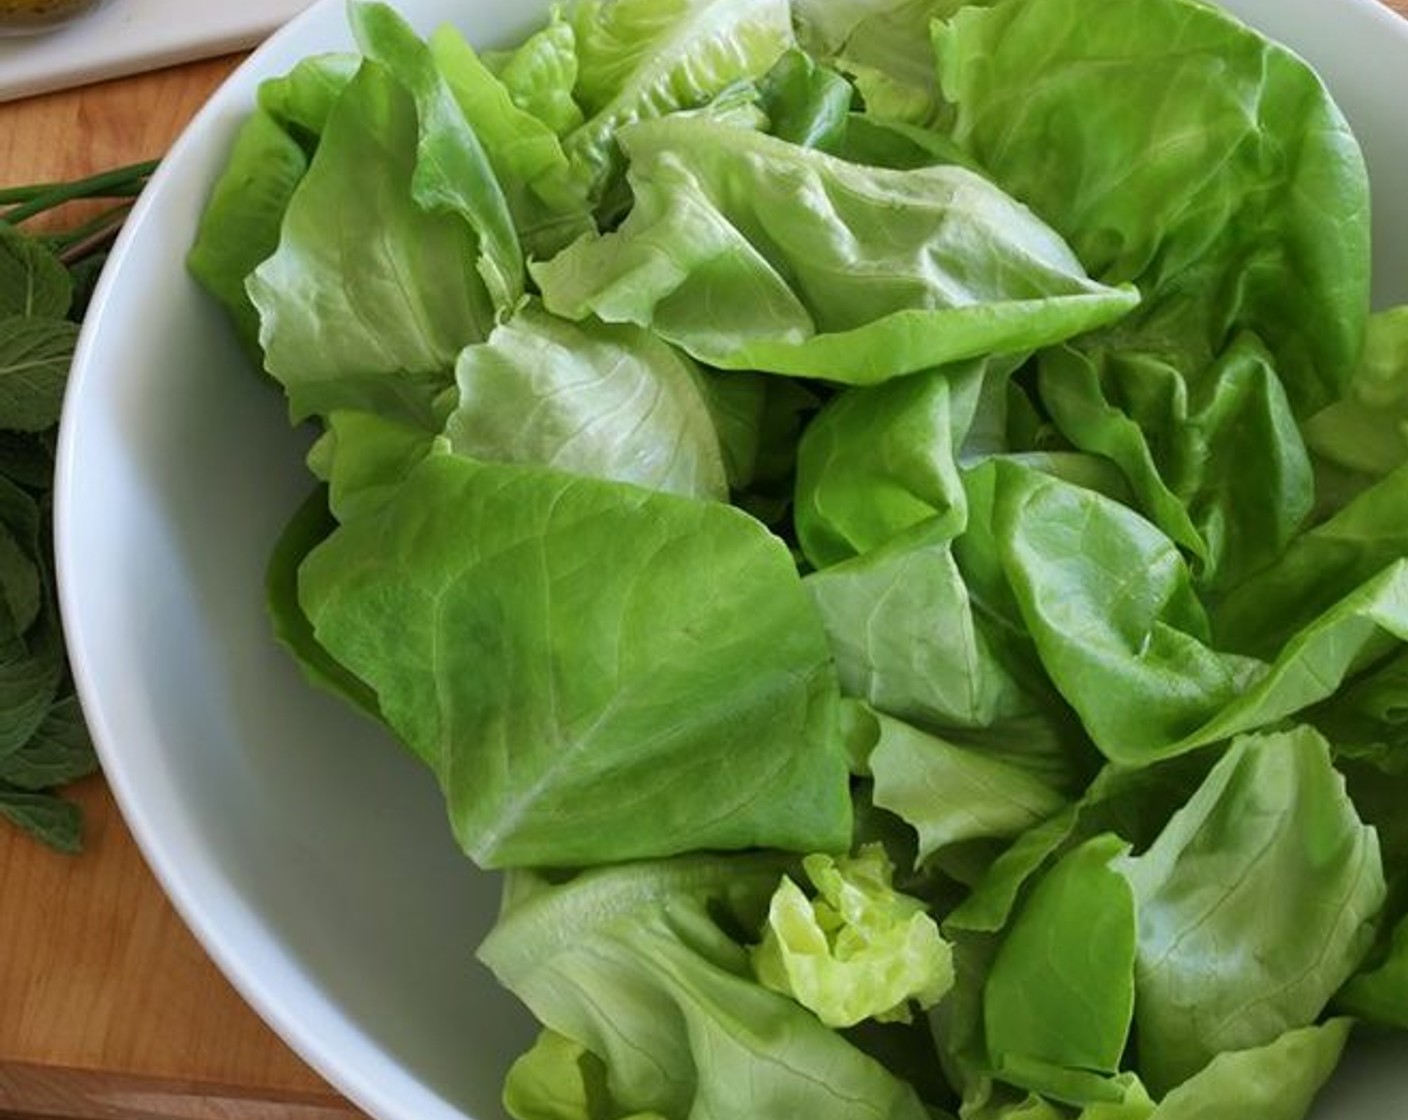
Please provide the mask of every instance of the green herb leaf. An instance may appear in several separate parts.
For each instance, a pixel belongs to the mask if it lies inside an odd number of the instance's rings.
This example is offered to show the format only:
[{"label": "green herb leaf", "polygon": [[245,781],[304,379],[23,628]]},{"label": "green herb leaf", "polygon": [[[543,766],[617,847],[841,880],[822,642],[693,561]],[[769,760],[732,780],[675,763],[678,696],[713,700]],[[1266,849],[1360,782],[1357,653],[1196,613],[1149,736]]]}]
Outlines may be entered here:
[{"label": "green herb leaf", "polygon": [[61,412],[63,395],[79,331],[78,324],[58,318],[13,316],[0,319],[0,425],[11,430],[38,432],[56,425]]},{"label": "green herb leaf", "polygon": [[0,320],[10,316],[62,318],[69,312],[73,285],[65,266],[41,243],[0,221]]},{"label": "green herb leaf", "polygon": [[51,707],[33,736],[22,749],[0,760],[0,781],[33,792],[50,790],[91,774],[97,769],[98,764],[77,697],[72,694],[59,698]]},{"label": "green herb leaf", "polygon": [[4,817],[24,831],[59,851],[72,854],[78,852],[82,845],[82,824],[80,811],[76,805],[51,795],[31,792],[0,782],[0,817]]}]

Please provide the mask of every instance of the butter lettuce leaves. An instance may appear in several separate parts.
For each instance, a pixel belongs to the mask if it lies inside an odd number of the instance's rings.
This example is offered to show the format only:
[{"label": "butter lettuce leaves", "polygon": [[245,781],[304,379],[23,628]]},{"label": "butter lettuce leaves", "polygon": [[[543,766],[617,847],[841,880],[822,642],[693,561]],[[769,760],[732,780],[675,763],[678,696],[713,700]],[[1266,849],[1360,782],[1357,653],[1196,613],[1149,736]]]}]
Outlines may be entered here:
[{"label": "butter lettuce leaves", "polygon": [[1368,193],[1363,159],[1323,84],[1300,60],[1202,0],[574,0],[521,44],[471,44],[449,26],[422,40],[389,7],[353,3],[354,54],[318,56],[266,85],[214,192],[190,262],[309,429],[315,491],[271,558],[268,597],[275,633],[309,677],[378,719],[436,778],[456,841],[479,866],[508,871],[502,916],[479,957],[540,1018],[543,1034],[507,1075],[505,1106],[519,1120],[795,1120],[799,1117],[996,1120],[1299,1120],[1337,1059],[1351,1021],[1403,1027],[1408,861],[1408,444],[1404,309],[1368,314]]},{"label": "butter lettuce leaves", "polygon": [[[548,1027],[570,1043],[540,1043],[535,1061],[539,1068],[553,1060],[566,1095],[584,1063],[609,1096],[610,1105],[590,1117],[688,1117],[692,1120],[731,1120],[739,1115],[775,1120],[806,1116],[824,1120],[929,1120],[930,1115],[911,1087],[788,997],[766,989],[753,979],[745,942],[759,928],[785,863],[769,856],[696,857],[589,871],[559,886],[539,885],[515,905],[511,888],[507,911],[478,951],[481,959]],[[529,1091],[543,1081],[520,1068],[517,1085],[511,1075],[509,1103],[520,1120],[540,1120],[545,1114],[520,1108]]]}]

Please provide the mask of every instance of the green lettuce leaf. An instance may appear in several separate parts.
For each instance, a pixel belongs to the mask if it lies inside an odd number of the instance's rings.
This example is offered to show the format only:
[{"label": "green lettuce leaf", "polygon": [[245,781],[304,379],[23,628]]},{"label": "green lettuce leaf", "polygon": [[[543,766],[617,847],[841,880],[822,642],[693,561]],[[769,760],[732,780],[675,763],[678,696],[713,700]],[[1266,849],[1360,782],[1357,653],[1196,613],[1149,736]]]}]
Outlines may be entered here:
[{"label": "green lettuce leaf", "polygon": [[906,820],[918,833],[918,856],[921,862],[949,845],[975,839],[1011,839],[1028,832],[1059,813],[1066,805],[1065,797],[1045,781],[1020,766],[977,748],[957,745],[884,715],[876,715],[879,737],[867,760],[874,782],[874,803]]},{"label": "green lettuce leaf", "polygon": [[275,545],[266,569],[266,604],[274,637],[293,659],[308,683],[342,698],[374,718],[381,718],[375,694],[331,655],[318,641],[298,598],[298,573],[303,560],[334,531],[337,522],[329,508],[327,488],[318,486],[304,501],[289,520]]},{"label": "green lettuce leaf", "polygon": [[370,514],[391,498],[414,467],[429,455],[449,451],[448,443],[422,426],[387,416],[343,409],[327,416],[324,434],[310,452],[310,460],[318,460],[314,473],[328,484],[327,506],[339,522]]},{"label": "green lettuce leaf", "polygon": [[1214,761],[1208,752],[1200,752],[1136,768],[1107,763],[1072,803],[1018,837],[994,862],[969,896],[944,919],[943,928],[949,935],[997,933],[1007,925],[1017,904],[1054,860],[1090,839],[1107,832],[1117,834],[1140,850],[1154,841],[1175,813],[1184,806],[1204,781]]},{"label": "green lettuce leaf", "polygon": [[888,120],[927,125],[943,118],[945,109],[939,94],[937,69],[930,37],[931,21],[950,17],[962,4],[960,0],[795,0],[794,9],[802,41],[808,49],[828,59],[852,77],[865,102],[867,113]]},{"label": "green lettuce leaf", "polygon": [[951,951],[921,901],[895,890],[892,883],[894,869],[880,844],[863,846],[854,858],[814,854],[803,859],[803,869],[817,893],[810,900],[793,879],[785,876],[771,898],[762,942],[752,951],[753,972],[765,987],[796,999],[829,1027],[851,1027],[865,1020],[910,1022],[910,1003],[924,1010],[938,1002],[953,982]]},{"label": "green lettuce leaf", "polygon": [[841,142],[847,127],[854,91],[849,82],[836,71],[818,63],[803,51],[794,48],[787,51],[758,83],[759,104],[768,118],[768,133],[788,142],[825,151],[833,151]]},{"label": "green lettuce leaf", "polygon": [[1147,852],[1129,861],[1127,873],[1138,901],[1139,923],[1136,1018],[1142,1079],[1156,1092],[1168,1091],[1199,1071],[1221,1053],[1268,1045],[1286,1032],[1313,1024],[1368,951],[1385,892],[1377,835],[1358,817],[1322,738],[1310,728],[1237,739]]},{"label": "green lettuce leaf", "polygon": [[257,109],[242,122],[224,167],[203,210],[194,241],[185,261],[191,274],[225,308],[246,351],[261,367],[260,316],[245,286],[250,274],[277,250],[283,218],[296,189],[309,168],[304,148],[267,112]]},{"label": "green lettuce leaf", "polygon": [[[1334,1069],[1349,1034],[1349,1019],[1334,1019],[1320,1025],[1289,1031],[1265,1047],[1220,1053],[1207,1067],[1155,1103],[1137,1079],[1125,1074],[1114,1085],[1125,1094],[1121,1101],[1093,1103],[1081,1109],[1076,1120],[1241,1120],[1252,1115],[1259,1120],[1304,1120],[1316,1095]],[[1033,1095],[1014,1103],[998,1101],[993,1106],[964,1112],[965,1120],[1063,1120],[1069,1114],[1040,1096]]]},{"label": "green lettuce leaf", "polygon": [[505,1080],[504,1105],[508,1112],[519,1120],[666,1120],[657,1112],[632,1112],[627,1116],[611,1096],[605,1063],[589,1050],[554,1031],[544,1029],[533,1046],[513,1064]]},{"label": "green lettuce leaf", "polygon": [[994,460],[972,471],[975,484],[988,474],[993,490],[970,486],[970,500],[990,501],[999,558],[1024,625],[1054,683],[1081,718],[1093,741],[1108,758],[1146,763],[1185,740],[1242,695],[1264,667],[1259,663],[1221,653],[1210,645],[1209,624],[1183,559],[1169,539],[1126,507],[1090,490],[1007,461]]},{"label": "green lettuce leaf", "polygon": [[577,82],[578,66],[575,30],[559,7],[553,7],[547,24],[511,50],[497,54],[487,52],[484,58],[518,107],[536,117],[560,137],[584,123],[583,113],[572,94]]},{"label": "green lettuce leaf", "polygon": [[1318,518],[1332,517],[1368,488],[1408,461],[1408,307],[1399,307],[1370,316],[1361,360],[1343,397],[1307,419],[1304,426],[1305,440],[1315,459]]},{"label": "green lettuce leaf", "polygon": [[584,233],[596,231],[584,189],[573,178],[570,164],[553,129],[514,101],[511,91],[485,65],[462,35],[451,25],[444,25],[431,36],[428,44],[436,64],[482,146],[506,199],[516,232],[525,252],[532,256],[550,256]]},{"label": "green lettuce leaf", "polygon": [[582,241],[531,270],[550,310],[576,319],[588,315],[645,326],[711,365],[867,384],[978,355],[1025,351],[1110,322],[1136,305],[1136,292],[1095,284],[1059,237],[1022,206],[985,180],[959,167],[931,167],[904,172],[862,167],[769,136],[699,118],[678,117],[640,123],[620,133],[636,204],[618,231]]},{"label": "green lettuce leaf", "polygon": [[455,455],[431,455],[414,468],[386,503],[367,516],[347,521],[308,557],[300,571],[300,600],[323,647],[374,690],[387,722],[440,779],[456,837],[481,866],[579,865],[702,848],[772,847],[829,852],[847,847],[851,826],[846,762],[834,727],[837,691],[824,636],[784,545],[746,515],[724,506],[524,465],[481,464]]},{"label": "green lettuce leaf", "polygon": [[965,8],[935,32],[942,92],[955,106],[954,136],[1006,188],[1064,235],[1093,276],[1106,283],[1136,282],[1145,298],[1140,311],[1113,333],[1114,344],[1163,355],[1185,371],[1205,368],[1240,332],[1251,331],[1265,343],[1298,416],[1307,415],[1340,396],[1359,355],[1369,303],[1368,177],[1354,136],[1319,78],[1300,58],[1202,0],[1015,0],[987,7]]},{"label": "green lettuce leaf", "polygon": [[1089,353],[1070,346],[1041,356],[1041,398],[1064,435],[1083,450],[1109,457],[1121,466],[1144,514],[1193,557],[1200,584],[1213,590],[1233,586],[1278,559],[1312,510],[1314,481],[1310,460],[1269,354],[1253,336],[1242,335],[1207,369],[1190,378],[1154,355],[1101,348]]},{"label": "green lettuce leaf", "polygon": [[[474,233],[478,244],[477,269],[498,311],[514,309],[523,295],[524,261],[510,206],[474,122],[468,118],[453,85],[429,47],[394,9],[383,3],[351,0],[347,13],[359,47],[367,59],[381,65],[413,100],[417,127],[417,152],[411,183],[411,198],[427,213],[458,215]],[[475,69],[447,45],[460,84],[471,84]],[[499,119],[490,109],[483,118],[498,124]],[[469,86],[482,96],[482,89]]]},{"label": "green lettuce leaf", "polygon": [[840,142],[833,150],[834,154],[845,160],[864,165],[897,169],[910,169],[939,164],[954,164],[982,173],[970,156],[946,134],[927,127],[878,118],[868,113],[851,113]]},{"label": "green lettuce leaf", "polygon": [[430,422],[434,398],[448,385],[455,358],[465,344],[485,338],[493,322],[493,305],[473,266],[478,247],[474,234],[458,214],[427,212],[413,200],[412,183],[418,164],[419,129],[413,99],[379,65],[366,62],[339,99],[307,173],[289,201],[277,249],[248,279],[248,292],[261,317],[260,338],[269,372],[285,386],[294,419],[347,407]]},{"label": "green lettuce leaf", "polygon": [[1263,658],[1275,657],[1292,639],[1343,604],[1374,579],[1381,578],[1408,554],[1408,526],[1399,515],[1408,499],[1408,468],[1405,464],[1367,488],[1332,517],[1298,536],[1275,564],[1230,590],[1218,603],[1213,618],[1218,641],[1229,648]]},{"label": "green lettuce leaf", "polygon": [[1380,1027],[1408,1029],[1408,917],[1404,917],[1394,926],[1387,954],[1376,966],[1353,976],[1335,998],[1335,1009]]},{"label": "green lettuce leaf", "polygon": [[995,1075],[1002,1080],[1076,1105],[1123,1099],[1124,1090],[1114,1081],[1126,1044],[1135,1008],[1134,970],[1138,927],[1134,894],[1119,865],[1129,846],[1117,836],[1108,834],[1092,839],[1063,857],[1039,882],[1009,928],[986,979],[983,1004],[987,1051]]},{"label": "green lettuce leaf", "polygon": [[1251,1115],[1260,1120],[1300,1120],[1308,1114],[1315,1096],[1335,1068],[1350,1032],[1350,1021],[1342,1018],[1288,1031],[1262,1047],[1221,1052],[1200,1071],[1164,1096],[1149,1120],[1228,1120]]},{"label": "green lettuce leaf", "polygon": [[723,453],[711,410],[709,391],[693,362],[650,333],[630,325],[612,325],[593,320],[575,323],[549,315],[532,303],[494,331],[486,342],[465,348],[457,363],[458,402],[447,423],[446,434],[454,451],[482,460],[531,463],[688,496],[725,500],[729,492]]},{"label": "green lettuce leaf", "polygon": [[326,52],[304,58],[286,73],[263,81],[257,91],[258,110],[278,123],[312,155],[339,98],[360,67],[362,59],[358,52]]},{"label": "green lettuce leaf", "polygon": [[1374,522],[1370,516],[1404,480],[1392,475],[1331,522],[1298,538],[1278,563],[1218,604],[1216,635],[1181,555],[1169,539],[1129,509],[1097,493],[1009,461],[993,460],[966,475],[972,524],[992,533],[981,550],[962,538],[954,546],[964,578],[1009,630],[1026,630],[1052,680],[1105,757],[1138,767],[1269,725],[1326,700],[1350,674],[1408,638],[1408,561],[1394,561],[1374,575],[1376,559],[1390,556],[1395,522]]},{"label": "green lettuce leaf", "polygon": [[798,449],[795,525],[800,544],[809,561],[818,569],[863,554],[921,523],[939,522],[933,530],[950,538],[960,534],[966,523],[967,504],[956,458],[974,416],[985,379],[1005,372],[999,363],[981,359],[923,372],[870,388],[852,388],[833,397],[807,427]]},{"label": "green lettuce leaf", "polygon": [[564,147],[592,198],[599,200],[619,166],[618,133],[632,123],[703,105],[735,83],[762,77],[793,42],[788,0],[583,0],[570,9],[579,62],[575,95],[587,115],[584,123],[565,137]]},{"label": "green lettuce leaf", "polygon": [[927,726],[981,728],[1030,713],[1035,704],[998,655],[982,612],[976,610],[952,553],[943,524],[937,518],[862,556],[808,575],[805,580],[831,644],[842,689],[847,695],[864,699],[880,711]]}]

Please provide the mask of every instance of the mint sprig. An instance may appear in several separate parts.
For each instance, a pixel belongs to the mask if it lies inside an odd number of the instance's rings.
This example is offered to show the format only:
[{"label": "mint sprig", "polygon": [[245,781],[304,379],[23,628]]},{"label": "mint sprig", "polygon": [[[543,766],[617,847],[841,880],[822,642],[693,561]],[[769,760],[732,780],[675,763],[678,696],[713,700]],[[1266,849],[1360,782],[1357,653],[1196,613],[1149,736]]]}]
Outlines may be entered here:
[{"label": "mint sprig", "polygon": [[[69,672],[56,599],[50,522],[55,445],[63,395],[83,313],[112,241],[156,164],[147,162],[72,181],[0,189],[0,816],[56,849],[73,853],[81,848],[82,824],[79,808],[56,791],[97,769],[97,762]],[[106,201],[94,215],[57,227],[51,216],[81,199]],[[32,228],[39,215],[51,215],[42,231]]]}]

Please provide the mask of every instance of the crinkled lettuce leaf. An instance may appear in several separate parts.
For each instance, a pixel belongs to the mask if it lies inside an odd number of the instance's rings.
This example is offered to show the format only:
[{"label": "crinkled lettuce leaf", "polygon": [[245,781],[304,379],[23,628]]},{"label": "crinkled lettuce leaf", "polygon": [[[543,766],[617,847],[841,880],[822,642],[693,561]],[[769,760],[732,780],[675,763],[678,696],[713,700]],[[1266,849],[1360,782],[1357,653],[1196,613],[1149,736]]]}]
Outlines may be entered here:
[{"label": "crinkled lettuce leaf", "polygon": [[804,51],[791,47],[757,83],[759,105],[768,119],[768,133],[790,143],[826,151],[834,151],[841,143],[848,126],[851,107],[855,92],[850,83],[838,72],[816,61]]},{"label": "crinkled lettuce leaf", "polygon": [[884,120],[924,125],[944,118],[946,108],[939,94],[937,66],[929,32],[932,20],[949,18],[962,5],[960,0],[795,0],[794,10],[803,44],[851,76],[863,98],[866,112]]},{"label": "crinkled lettuce leaf", "polygon": [[1406,464],[1369,486],[1333,516],[1298,536],[1275,564],[1227,592],[1218,603],[1213,619],[1220,644],[1262,658],[1274,657],[1299,632],[1340,608],[1365,585],[1384,576],[1408,554],[1408,526],[1397,516],[1408,496],[1408,468]]},{"label": "crinkled lettuce leaf", "polygon": [[1062,240],[1024,207],[986,180],[959,167],[938,166],[902,172],[856,165],[759,133],[692,116],[638,123],[620,134],[636,202],[617,231],[578,242],[532,270],[549,310],[575,319],[589,315],[646,326],[708,364],[865,385],[982,354],[1023,352],[1113,321],[1137,304],[1136,292],[1094,283]]},{"label": "crinkled lettuce leaf", "polygon": [[412,183],[418,167],[420,134],[414,100],[381,66],[365,62],[335,105],[309,169],[292,195],[282,223],[278,247],[248,278],[248,292],[260,315],[260,338],[267,370],[285,387],[294,419],[350,408],[424,420],[431,415],[434,398],[449,384],[456,357],[465,344],[486,337],[494,321],[493,303],[473,264],[479,251],[474,233],[458,213],[429,212],[415,201]]},{"label": "crinkled lettuce leaf", "polygon": [[1303,525],[1314,504],[1314,478],[1308,453],[1269,353],[1253,335],[1241,335],[1206,369],[1189,377],[1153,354],[1102,348],[1088,353],[1077,347],[1064,347],[1041,356],[1041,398],[1064,435],[1083,450],[1109,457],[1119,465],[1136,494],[1139,508],[1192,558],[1200,585],[1213,591],[1234,586],[1277,560]]},{"label": "crinkled lettuce leaf", "polygon": [[351,50],[314,55],[302,59],[287,72],[261,82],[257,92],[258,109],[276,120],[310,151],[314,150],[337,101],[360,67],[363,56]]},{"label": "crinkled lettuce leaf", "polygon": [[1037,705],[1001,657],[1001,646],[993,642],[987,618],[974,607],[940,518],[936,517],[867,554],[807,575],[805,581],[829,637],[842,689],[847,695],[864,699],[881,712],[928,726],[979,729],[1031,713]]},{"label": "crinkled lettuce leaf", "polygon": [[583,113],[574,96],[578,70],[575,33],[571,21],[566,18],[560,7],[553,7],[548,23],[513,49],[496,54],[489,52],[483,57],[518,107],[537,118],[560,137],[583,123]]},{"label": "crinkled lettuce leaf", "polygon": [[1002,375],[999,363],[981,359],[925,371],[878,386],[849,389],[833,397],[808,425],[799,446],[794,521],[799,543],[810,562],[819,569],[867,552],[922,523],[946,538],[959,536],[966,524],[967,505],[957,455],[975,415],[985,378]]},{"label": "crinkled lettuce leaf", "polygon": [[912,1004],[923,1010],[938,1002],[953,983],[951,951],[922,901],[896,890],[892,883],[894,868],[881,844],[870,844],[850,858],[815,853],[803,859],[803,870],[817,893],[810,899],[793,878],[785,876],[770,900],[762,941],[751,951],[754,974],[765,987],[791,997],[816,1014],[822,1023],[834,1028],[851,1027],[865,1020],[910,1022]]},{"label": "crinkled lettuce leaf", "polygon": [[[1350,1031],[1350,1020],[1342,1018],[1288,1032],[1265,1046],[1219,1054],[1208,1066],[1155,1103],[1138,1079],[1125,1075],[1113,1082],[1125,1094],[1122,1100],[1090,1104],[1081,1109],[1076,1120],[1237,1120],[1254,1115],[1258,1120],[1303,1120],[1338,1061]],[[965,1120],[1064,1120],[1069,1114],[1037,1094],[1011,1104],[999,1100],[994,1106],[965,1112]]]},{"label": "crinkled lettuce leaf", "polygon": [[550,256],[582,234],[596,230],[585,191],[575,179],[556,132],[534,114],[518,106],[509,88],[486,67],[472,47],[454,27],[445,24],[427,40],[434,61],[478,138],[503,192],[523,251],[530,256]]},{"label": "crinkled lettuce leaf", "polygon": [[1145,298],[1139,311],[1112,333],[1110,344],[1164,355],[1186,372],[1201,370],[1241,332],[1253,332],[1265,344],[1297,415],[1305,416],[1340,396],[1359,355],[1369,303],[1368,179],[1357,142],[1320,79],[1299,57],[1202,0],[1168,0],[1153,5],[1102,0],[1015,0],[961,11],[935,31],[942,93],[955,107],[954,136],[1006,188],[1064,235],[1094,277],[1107,283],[1136,282]]},{"label": "crinkled lettuce leaf", "polygon": [[787,0],[581,0],[570,9],[579,63],[575,93],[587,119],[564,138],[565,150],[592,199],[600,199],[620,167],[619,133],[632,123],[703,105],[733,84],[762,77],[794,42]]},{"label": "crinkled lettuce leaf", "polygon": [[429,455],[448,451],[448,443],[423,426],[380,414],[341,409],[326,416],[324,432],[309,453],[310,469],[328,484],[328,508],[339,522],[368,515],[391,498],[415,466]]},{"label": "crinkled lettuce leaf", "polygon": [[578,324],[552,316],[531,305],[495,330],[486,342],[466,347],[456,364],[457,400],[445,430],[453,451],[481,460],[540,464],[564,471],[630,483],[650,489],[723,501],[729,493],[723,451],[702,375],[691,360],[641,328],[589,320]]},{"label": "crinkled lettuce leaf", "polygon": [[1358,366],[1343,396],[1306,420],[1304,428],[1306,443],[1316,459],[1318,512],[1332,516],[1358,494],[1408,461],[1408,305],[1373,314],[1368,322],[1363,349]]},{"label": "crinkled lettuce leaf", "polygon": [[[380,65],[413,100],[417,127],[417,148],[410,193],[416,204],[428,213],[458,215],[474,233],[478,249],[476,267],[498,311],[514,308],[523,294],[524,264],[519,237],[503,184],[499,181],[476,124],[467,115],[451,79],[429,47],[394,9],[381,2],[351,0],[347,13],[359,47],[368,60]],[[474,71],[459,53],[449,57],[459,83],[469,85]],[[499,123],[492,107],[486,109],[482,121]],[[482,99],[485,90],[475,89]]]},{"label": "crinkled lettuce leaf", "polygon": [[1208,752],[1200,752],[1137,768],[1106,764],[1085,787],[1078,799],[1022,834],[996,859],[968,897],[945,917],[943,927],[947,933],[995,934],[1008,924],[1018,902],[1056,858],[1104,832],[1117,834],[1140,850],[1149,847],[1178,809],[1185,805],[1204,780],[1214,761]]},{"label": "crinkled lettuce leaf", "polygon": [[517,1120],[624,1120],[666,1120],[657,1112],[632,1112],[627,1116],[611,1096],[605,1063],[585,1047],[552,1030],[543,1030],[531,1048],[512,1065],[505,1080],[503,1099],[505,1108]]},{"label": "crinkled lettuce leaf", "polygon": [[1092,740],[1109,758],[1148,762],[1196,733],[1206,722],[1242,696],[1265,668],[1261,663],[1220,652],[1211,646],[1208,619],[1182,555],[1168,538],[1128,508],[1097,493],[1009,461],[993,460],[972,471],[975,484],[987,477],[991,486],[971,485],[969,499],[990,503],[998,558],[1023,624],[1054,684],[1079,715]]},{"label": "crinkled lettuce leaf", "polygon": [[1264,1046],[1220,1052],[1198,1073],[1169,1092],[1150,1114],[1150,1120],[1230,1120],[1235,1116],[1255,1116],[1260,1120],[1300,1120],[1308,1114],[1315,1097],[1333,1072],[1350,1033],[1351,1020],[1336,1017],[1321,1024],[1289,1030]]},{"label": "crinkled lettuce leaf", "polygon": [[1173,542],[1129,508],[1100,494],[1010,460],[989,460],[966,474],[971,524],[984,528],[983,549],[961,537],[954,549],[965,577],[991,608],[1029,635],[1042,665],[1104,756],[1134,767],[1217,743],[1305,711],[1330,697],[1346,678],[1408,637],[1408,561],[1390,559],[1396,522],[1370,516],[1403,481],[1395,474],[1365,494],[1336,519],[1296,539],[1281,560],[1217,604],[1212,614],[1197,594],[1189,568]]}]

